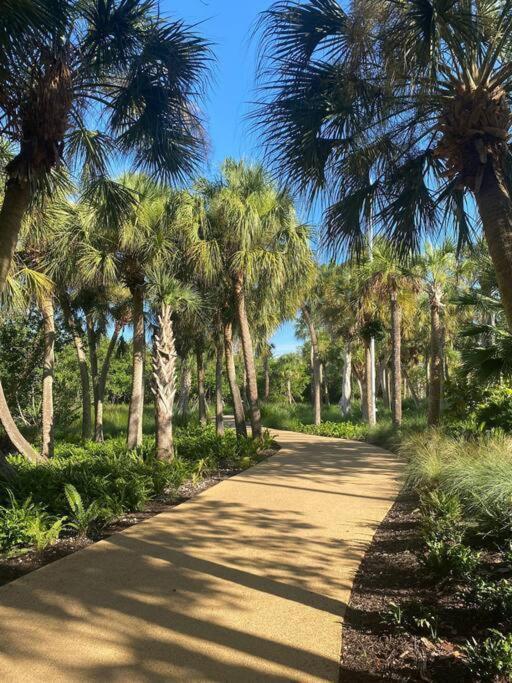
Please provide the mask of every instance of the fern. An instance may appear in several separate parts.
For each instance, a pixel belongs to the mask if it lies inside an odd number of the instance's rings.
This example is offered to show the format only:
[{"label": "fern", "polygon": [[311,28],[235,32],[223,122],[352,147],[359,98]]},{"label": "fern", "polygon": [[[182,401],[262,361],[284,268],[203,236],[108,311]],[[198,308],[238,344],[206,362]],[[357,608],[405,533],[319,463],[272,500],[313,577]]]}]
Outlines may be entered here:
[{"label": "fern", "polygon": [[86,509],[80,494],[74,485],[67,483],[64,487],[65,494],[72,516],[72,520],[68,525],[77,531],[78,535],[82,537],[86,536],[91,526],[98,518],[100,514],[100,509],[97,501],[93,501]]}]

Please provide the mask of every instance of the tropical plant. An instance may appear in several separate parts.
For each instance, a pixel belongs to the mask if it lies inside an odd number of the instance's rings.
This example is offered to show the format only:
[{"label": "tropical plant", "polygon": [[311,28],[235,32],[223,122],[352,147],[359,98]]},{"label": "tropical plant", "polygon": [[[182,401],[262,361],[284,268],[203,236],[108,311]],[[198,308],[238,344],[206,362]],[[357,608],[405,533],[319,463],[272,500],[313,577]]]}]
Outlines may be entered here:
[{"label": "tropical plant", "polygon": [[374,209],[374,223],[403,254],[419,248],[426,233],[436,232],[443,224],[455,228],[460,245],[469,239],[473,225],[468,207],[474,199],[495,270],[507,322],[512,327],[512,214],[509,136],[511,124],[510,97],[512,90],[512,71],[509,60],[512,7],[510,0],[480,3],[411,1],[407,2],[357,0],[346,8],[335,0],[279,0],[262,17],[262,102],[256,117],[266,137],[267,149],[282,179],[312,197],[324,190],[330,202],[325,215],[328,240],[336,246],[348,241],[360,249],[365,239],[369,205]]},{"label": "tropical plant", "polygon": [[[117,151],[130,153],[134,167],[178,180],[191,173],[203,157],[204,147],[198,100],[210,55],[207,43],[181,22],[163,20],[157,0],[116,0],[108,1],[54,0],[50,3],[28,0],[21,3],[8,3],[0,20],[0,116],[4,139],[14,144],[16,152],[4,167],[5,189],[0,215],[0,289],[4,287],[11,265],[23,217],[37,189],[48,189],[49,179],[56,181],[55,169],[63,161],[72,169],[79,167],[82,175],[93,181],[106,173],[111,152]],[[103,130],[89,130],[91,120],[103,120]]]}]

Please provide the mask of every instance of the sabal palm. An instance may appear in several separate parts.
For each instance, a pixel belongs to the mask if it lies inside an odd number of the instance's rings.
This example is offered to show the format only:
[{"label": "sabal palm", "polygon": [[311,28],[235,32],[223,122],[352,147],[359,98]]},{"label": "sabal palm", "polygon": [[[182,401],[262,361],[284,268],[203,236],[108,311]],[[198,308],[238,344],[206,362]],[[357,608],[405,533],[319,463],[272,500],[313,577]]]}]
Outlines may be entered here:
[{"label": "sabal palm", "polygon": [[[132,390],[129,413],[128,434],[128,444],[131,449],[141,445],[144,396],[145,316],[144,310],[148,272],[159,262],[176,258],[173,239],[174,222],[171,215],[174,210],[175,193],[142,174],[127,174],[117,183],[113,181],[103,181],[102,186],[105,191],[89,195],[86,191],[84,199],[85,205],[89,207],[89,240],[84,244],[80,260],[83,271],[88,272],[92,283],[122,282],[130,291],[132,302],[133,346]],[[110,203],[113,196],[118,204],[114,208]],[[184,221],[186,212],[182,212]]]},{"label": "sabal palm", "polygon": [[[158,0],[54,0],[42,3],[35,0],[25,0],[21,3],[8,3],[0,18],[0,118],[3,136],[17,148],[16,154],[5,166],[5,191],[0,214],[0,290],[5,282],[24,215],[36,187],[44,188],[48,175],[63,161],[90,179],[106,174],[110,154],[115,151],[128,154],[135,168],[177,179],[189,174],[202,158],[204,146],[197,99],[201,91],[210,54],[206,42],[181,23],[161,19]],[[94,121],[102,121],[102,130],[89,130]]]},{"label": "sabal palm", "polygon": [[439,423],[441,414],[444,374],[443,364],[445,335],[443,318],[447,291],[453,281],[457,266],[454,247],[449,242],[437,249],[427,243],[424,253],[418,257],[412,271],[416,277],[421,278],[426,295],[430,312],[430,361],[428,423],[434,425]]},{"label": "sabal palm", "polygon": [[508,142],[511,126],[512,64],[510,60],[512,17],[512,0],[497,0],[482,3],[411,0],[407,2],[356,0],[345,10],[337,0],[286,1],[276,3],[263,17],[266,100],[259,114],[266,130],[269,149],[284,176],[312,194],[325,189],[331,201],[326,216],[328,235],[333,243],[348,241],[360,244],[364,236],[363,221],[370,198],[377,208],[375,220],[388,237],[405,252],[420,245],[424,233],[436,230],[445,222],[456,229],[461,243],[469,238],[471,206],[476,205],[497,276],[508,324],[512,327],[512,243],[511,156]]},{"label": "sabal palm", "polygon": [[212,279],[222,277],[233,299],[242,343],[250,406],[253,436],[261,436],[261,423],[252,338],[247,311],[247,291],[259,283],[266,283],[268,296],[278,296],[280,291],[287,288],[291,291],[308,280],[312,266],[312,257],[308,241],[309,229],[298,223],[290,194],[276,189],[263,167],[227,160],[223,165],[221,177],[214,183],[202,183],[202,192],[207,204],[207,215],[191,251],[195,260],[202,269],[205,276]]},{"label": "sabal palm", "polygon": [[175,270],[165,261],[161,261],[148,270],[148,296],[153,306],[155,325],[153,340],[153,359],[152,386],[155,398],[156,452],[157,458],[163,460],[171,460],[174,455],[173,428],[174,401],[176,392],[176,361],[177,357],[173,325],[173,316],[187,310],[191,312],[197,311],[201,304],[200,295],[192,287],[177,279]]}]

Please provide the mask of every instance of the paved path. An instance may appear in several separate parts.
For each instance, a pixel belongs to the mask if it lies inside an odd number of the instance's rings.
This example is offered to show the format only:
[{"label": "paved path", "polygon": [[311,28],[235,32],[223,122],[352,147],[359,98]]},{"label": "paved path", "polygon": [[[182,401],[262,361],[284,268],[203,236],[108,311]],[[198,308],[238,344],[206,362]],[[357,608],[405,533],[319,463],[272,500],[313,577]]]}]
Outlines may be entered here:
[{"label": "paved path", "polygon": [[401,467],[395,456],[367,444],[276,431],[282,450],[271,459],[206,491],[178,507],[47,566],[0,589],[0,682],[5,683],[28,681],[51,683],[62,681],[140,682],[197,681],[264,683],[337,681],[341,638],[341,622],[355,571],[379,521],[385,516],[397,492]]}]

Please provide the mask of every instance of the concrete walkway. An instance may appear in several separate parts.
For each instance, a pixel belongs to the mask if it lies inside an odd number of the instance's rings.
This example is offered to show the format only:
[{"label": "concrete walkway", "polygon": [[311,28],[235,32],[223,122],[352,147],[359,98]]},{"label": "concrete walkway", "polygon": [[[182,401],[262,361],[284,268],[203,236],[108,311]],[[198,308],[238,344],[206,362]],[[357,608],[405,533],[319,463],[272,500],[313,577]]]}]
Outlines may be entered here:
[{"label": "concrete walkway", "polygon": [[376,528],[396,497],[401,466],[395,456],[367,444],[284,432],[274,432],[283,449],[273,458],[208,490],[180,506],[45,567],[0,589],[0,679],[1,683],[76,681],[126,682],[203,681],[254,683],[337,681],[341,640],[341,623],[355,571]]}]

